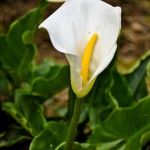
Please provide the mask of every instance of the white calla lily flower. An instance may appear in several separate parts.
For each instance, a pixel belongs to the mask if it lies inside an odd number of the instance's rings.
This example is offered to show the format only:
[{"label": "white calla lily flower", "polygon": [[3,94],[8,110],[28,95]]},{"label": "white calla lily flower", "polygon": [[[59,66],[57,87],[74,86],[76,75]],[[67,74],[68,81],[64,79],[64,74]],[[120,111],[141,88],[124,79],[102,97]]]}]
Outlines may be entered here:
[{"label": "white calla lily flower", "polygon": [[55,48],[60,52],[64,53],[66,56],[70,65],[71,77],[71,84],[74,92],[79,98],[83,97],[88,94],[92,87],[95,81],[97,76],[106,68],[113,58],[116,50],[117,46],[116,42],[121,28],[121,11],[120,7],[114,7],[100,0],[66,0],[64,4],[38,27],[44,27],[48,31],[51,40]]}]

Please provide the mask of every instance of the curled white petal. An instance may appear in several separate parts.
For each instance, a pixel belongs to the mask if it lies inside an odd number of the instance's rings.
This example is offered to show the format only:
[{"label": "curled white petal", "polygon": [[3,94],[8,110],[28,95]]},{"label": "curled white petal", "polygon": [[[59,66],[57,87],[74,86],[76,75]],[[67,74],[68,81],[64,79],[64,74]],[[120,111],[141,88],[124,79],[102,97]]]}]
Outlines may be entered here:
[{"label": "curled white petal", "polygon": [[[46,28],[50,36],[52,42],[55,48],[59,51],[65,54],[68,60],[70,65],[71,75],[71,81],[74,92],[81,97],[88,93],[93,85],[96,78],[108,65],[112,59],[117,48],[116,43],[121,26],[121,11],[120,7],[114,7],[102,1],[98,0],[66,0],[66,2],[53,14],[42,23],[39,27],[43,27]],[[90,75],[91,77],[89,81],[86,86],[82,87],[82,79],[80,75],[81,67],[81,61],[84,50],[88,41],[94,33],[97,33],[99,37],[97,41],[93,52],[91,61],[90,66]]]}]

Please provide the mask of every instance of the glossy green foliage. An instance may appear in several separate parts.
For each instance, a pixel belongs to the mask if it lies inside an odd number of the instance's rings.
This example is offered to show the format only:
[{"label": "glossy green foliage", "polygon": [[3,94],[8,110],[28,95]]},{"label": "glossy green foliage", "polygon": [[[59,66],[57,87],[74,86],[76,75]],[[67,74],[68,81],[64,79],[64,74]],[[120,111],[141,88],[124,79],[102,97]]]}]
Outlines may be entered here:
[{"label": "glossy green foliage", "polygon": [[136,100],[138,100],[143,97],[147,95],[148,94],[147,89],[147,88],[145,80],[147,72],[147,66],[150,61],[150,51],[148,51],[145,55],[141,57],[129,71],[129,75],[128,73],[125,77],[128,83],[131,90],[131,92],[133,96]]},{"label": "glossy green foliage", "polygon": [[37,137],[36,136],[33,140],[30,146],[30,150],[55,150],[56,147],[61,143],[65,141],[66,136],[68,128],[68,125],[67,125],[63,123],[52,122],[48,122],[45,127],[41,134],[40,133]]},{"label": "glossy green foliage", "polygon": [[66,78],[67,76],[69,77],[69,66],[63,66],[59,65],[59,66],[56,65],[51,67],[49,73],[47,74],[48,78],[44,78],[42,75],[42,77],[38,77],[34,80],[33,81],[32,86],[31,84],[32,92],[33,92],[38,95],[46,97],[46,96],[51,95],[51,96],[59,92],[65,88],[70,84],[70,82],[69,78]]},{"label": "glossy green foliage", "polygon": [[90,93],[85,99],[87,99],[86,102],[87,106],[89,110],[89,114],[90,120],[91,125],[93,126],[97,125],[97,123],[104,119],[111,111],[111,110],[115,109],[119,107],[124,107],[131,106],[133,103],[133,97],[132,97],[128,86],[124,77],[120,74],[117,71],[114,67],[106,69],[101,75],[99,75],[96,81],[95,85]]},{"label": "glossy green foliage", "polygon": [[[74,142],[72,150],[96,150],[95,146],[91,146],[90,144],[86,143],[81,143],[83,144],[76,142]],[[64,150],[64,148],[65,142],[63,143],[62,143],[54,150]]]},{"label": "glossy green foliage", "polygon": [[38,105],[37,98],[26,95],[20,95],[19,94],[20,98],[16,98],[16,102],[17,101],[15,104],[10,102],[8,103],[4,103],[2,109],[6,112],[10,114],[16,121],[32,135],[34,136],[40,133],[44,127],[45,123],[45,119],[42,114],[43,113],[43,109],[41,105],[39,103]]},{"label": "glossy green foliage", "polygon": [[[105,120],[102,124],[95,128],[91,136],[90,137],[88,142],[92,144],[97,145],[97,149],[100,150],[127,150],[140,150],[142,147],[142,140],[144,135],[150,131],[150,108],[149,110],[150,102],[150,97],[145,97],[147,98],[142,99],[135,107],[118,109],[113,112],[107,120]],[[146,142],[148,141],[143,141]]]}]

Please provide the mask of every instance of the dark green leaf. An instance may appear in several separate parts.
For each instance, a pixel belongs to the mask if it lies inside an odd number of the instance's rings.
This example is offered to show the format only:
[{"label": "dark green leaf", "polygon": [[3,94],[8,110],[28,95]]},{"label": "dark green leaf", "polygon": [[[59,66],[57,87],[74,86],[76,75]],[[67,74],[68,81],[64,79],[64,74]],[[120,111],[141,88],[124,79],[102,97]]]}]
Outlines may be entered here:
[{"label": "dark green leaf", "polygon": [[43,96],[44,97],[48,97],[48,95],[52,95],[51,96],[59,92],[64,89],[68,86],[70,85],[70,79],[69,70],[69,66],[53,66],[55,67],[51,67],[50,72],[47,74],[48,78],[40,77],[37,78],[33,81],[32,86],[32,92],[37,95]]},{"label": "dark green leaf", "polygon": [[150,60],[147,66],[146,79],[146,84],[148,93],[150,96]]},{"label": "dark green leaf", "polygon": [[113,101],[116,101],[116,105],[118,102],[119,107],[124,107],[131,106],[133,103],[133,98],[129,87],[128,86],[128,85],[124,77],[119,73],[118,72],[115,67],[114,69],[113,67],[112,73],[111,71],[112,75],[112,78],[110,86],[108,90],[107,91],[110,99],[113,99]]},{"label": "dark green leaf", "polygon": [[27,121],[27,126],[31,128],[32,129],[32,133],[34,136],[39,134],[43,129],[46,123],[46,121],[43,115],[43,112],[44,110],[42,105],[40,105],[39,100],[39,98],[31,95],[26,94],[25,95],[23,90],[19,90],[16,92],[15,99],[15,103],[18,110],[23,116]]},{"label": "dark green leaf", "polygon": [[4,94],[10,95],[9,94],[11,87],[11,83],[10,85],[8,78],[7,80],[7,76],[6,78],[5,75],[1,73],[0,74],[0,96],[2,96]]},{"label": "dark green leaf", "polygon": [[[91,144],[83,143],[82,144],[80,143],[74,142],[72,150],[96,150],[96,148],[90,145]],[[62,143],[54,150],[64,150],[64,148],[65,142],[63,143]]]},{"label": "dark green leaf", "polygon": [[65,141],[68,128],[66,124],[62,123],[50,122],[48,122],[46,126],[45,127],[45,128],[41,134],[34,138],[30,146],[30,150],[55,150],[56,147],[61,143]]},{"label": "dark green leaf", "polygon": [[39,134],[43,129],[46,122],[46,121],[43,115],[43,107],[38,102],[38,98],[30,95],[25,94],[23,93],[25,92],[20,90],[16,92],[15,103],[16,104],[10,103],[3,103],[3,105],[2,109],[9,114],[24,128],[31,134],[34,136]]},{"label": "dark green leaf", "polygon": [[97,146],[97,150],[141,150],[142,145],[141,144],[141,139],[143,142],[143,136],[150,131],[150,108],[149,110],[150,102],[150,97],[145,97],[147,98],[142,99],[137,105],[131,108],[124,108],[115,110],[110,116],[110,117],[97,127],[94,130],[88,141],[91,144],[93,144]]},{"label": "dark green leaf", "polygon": [[29,73],[29,67],[35,54],[36,49],[34,44],[32,43],[32,39],[35,32],[39,23],[42,13],[45,7],[45,5],[43,5],[38,8],[34,9],[29,12],[24,16],[19,19],[13,23],[11,25],[9,31],[7,35],[0,35],[0,60],[2,63],[3,68],[7,69],[9,72],[9,73],[13,74],[13,78],[16,79],[19,77],[20,78],[22,78],[22,76],[25,76],[24,79],[28,79],[26,77]]},{"label": "dark green leaf", "polygon": [[130,89],[132,93],[132,94],[136,100],[138,100],[148,95],[146,84],[145,82],[146,72],[146,67],[147,65],[150,61],[150,51],[148,51],[145,55],[140,58],[133,67],[129,70],[127,75],[125,76],[128,83],[130,87]]},{"label": "dark green leaf", "polygon": [[124,107],[131,106],[133,103],[133,99],[131,93],[123,76],[117,72],[117,71],[113,66],[109,68],[108,68],[98,76],[98,77],[91,92],[89,93],[85,99],[85,101],[89,110],[89,115],[90,119],[91,127],[93,127],[98,124],[101,120],[106,119],[106,117],[110,114],[112,110],[117,108],[118,107]]},{"label": "dark green leaf", "polygon": [[2,108],[3,112],[4,111],[14,118],[16,121],[17,122],[30,133],[32,133],[32,129],[28,127],[27,127],[26,123],[27,125],[27,121],[23,116],[17,109],[14,103],[6,102],[8,103],[3,103]]},{"label": "dark green leaf", "polygon": [[5,147],[11,146],[19,142],[26,140],[30,140],[32,139],[22,128],[14,127],[16,126],[11,126],[7,131],[0,136],[0,148]]},{"label": "dark green leaf", "polygon": [[111,108],[112,104],[110,103],[106,97],[106,90],[110,84],[111,80],[111,78],[110,69],[106,69],[103,73],[99,75],[95,82],[94,86],[91,91],[85,98],[85,102],[87,106],[89,111],[90,123],[91,127],[94,127],[97,123],[98,125],[101,120],[100,114],[105,110]]},{"label": "dark green leaf", "polygon": [[59,65],[56,65],[51,59],[47,59],[47,58],[43,60],[42,63],[41,63],[37,65],[38,64],[33,64],[32,67],[32,73],[34,77],[39,77],[40,76],[48,78],[52,77],[52,74],[51,76],[49,75],[51,71],[52,73],[53,71],[52,67],[53,68],[59,67]]}]

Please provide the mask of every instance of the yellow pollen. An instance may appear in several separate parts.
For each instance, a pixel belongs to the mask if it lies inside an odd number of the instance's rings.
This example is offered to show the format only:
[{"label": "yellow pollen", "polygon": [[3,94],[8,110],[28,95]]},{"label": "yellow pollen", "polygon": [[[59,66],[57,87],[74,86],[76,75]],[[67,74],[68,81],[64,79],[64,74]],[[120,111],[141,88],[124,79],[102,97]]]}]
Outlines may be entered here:
[{"label": "yellow pollen", "polygon": [[80,74],[82,77],[82,85],[84,86],[87,82],[88,81],[89,67],[91,59],[92,53],[98,37],[98,34],[94,34],[90,39],[88,42],[84,51],[84,53],[82,57],[82,68]]}]

